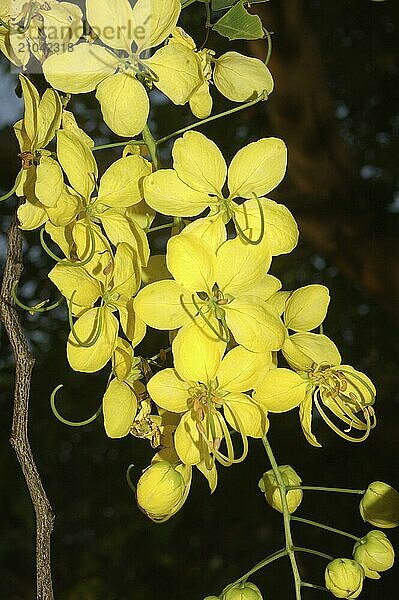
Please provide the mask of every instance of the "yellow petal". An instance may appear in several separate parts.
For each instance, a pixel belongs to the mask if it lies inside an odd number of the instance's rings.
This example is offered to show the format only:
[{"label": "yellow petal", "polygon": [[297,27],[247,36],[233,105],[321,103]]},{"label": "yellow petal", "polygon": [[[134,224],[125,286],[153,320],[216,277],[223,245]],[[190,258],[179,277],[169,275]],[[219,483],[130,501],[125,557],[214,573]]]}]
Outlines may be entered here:
[{"label": "yellow petal", "polygon": [[230,165],[228,172],[228,184],[231,197],[253,198],[253,193],[259,197],[263,196],[275,188],[281,181],[285,174],[287,162],[287,149],[283,141],[277,138],[264,138],[249,144],[237,152]]},{"label": "yellow petal", "polygon": [[161,47],[151,58],[143,61],[154,72],[157,77],[153,84],[170,99],[174,104],[179,105],[185,104],[193,93],[201,84],[202,78],[198,62],[193,51],[186,47],[180,44],[173,44]]},{"label": "yellow petal", "polygon": [[287,338],[283,346],[282,351],[285,358],[292,368],[299,371],[309,371],[314,364],[334,366],[339,365],[341,361],[341,356],[334,342],[324,335],[306,332],[301,333],[297,333]]},{"label": "yellow petal", "polygon": [[21,83],[24,101],[24,111],[23,126],[27,136],[31,143],[31,149],[36,147],[37,132],[38,124],[38,110],[40,99],[39,95],[35,87],[28,78],[21,74],[20,73],[19,78]]},{"label": "yellow petal", "polygon": [[133,40],[133,20],[132,9],[128,0],[86,0],[86,4],[87,18],[93,31],[101,40],[106,45],[114,49],[125,50],[130,54]]},{"label": "yellow petal", "polygon": [[36,169],[36,179],[35,192],[36,196],[41,203],[47,207],[55,207],[60,197],[64,187],[63,174],[60,165],[52,158],[48,156],[42,156],[39,164]]},{"label": "yellow petal", "polygon": [[269,274],[261,276],[257,282],[247,290],[247,295],[255,296],[263,300],[268,300],[274,295],[275,295],[282,285],[280,280]]},{"label": "yellow petal", "polygon": [[142,230],[131,220],[124,215],[117,212],[113,209],[109,209],[103,213],[98,215],[108,238],[115,246],[120,243],[126,242],[136,250],[142,264],[146,264],[149,257],[149,248],[147,238]]},{"label": "yellow petal", "polygon": [[97,88],[96,97],[100,103],[102,113],[105,122],[114,133],[123,137],[129,137],[137,135],[144,129],[149,113],[149,99],[144,87],[134,76],[127,73],[118,73],[100,82]]},{"label": "yellow petal", "polygon": [[315,447],[322,447],[313,433],[311,428],[312,424],[312,409],[313,405],[312,394],[308,393],[303,401],[299,404],[299,414],[301,426],[305,437],[309,444]]},{"label": "yellow petal", "polygon": [[209,82],[205,81],[190,97],[189,102],[190,108],[193,114],[199,119],[205,119],[211,114],[213,105],[213,100],[209,88]]},{"label": "yellow petal", "polygon": [[119,296],[129,299],[136,293],[138,288],[140,285],[140,276],[141,268],[137,253],[128,243],[119,243],[116,250],[114,262],[113,282],[112,289],[113,292],[117,292]]},{"label": "yellow petal", "polygon": [[[259,198],[263,211],[265,227],[265,236],[269,243],[271,250],[273,256],[289,253],[296,247],[299,236],[298,226],[294,218],[288,209],[283,205],[266,198]],[[245,202],[235,209],[236,218],[240,226],[245,232],[250,239],[258,239],[260,230],[260,219],[259,206],[256,199],[252,199]]]},{"label": "yellow petal", "polygon": [[204,476],[208,482],[211,494],[216,490],[218,479],[218,475],[217,471],[216,464],[213,464],[212,468],[208,469],[204,461],[203,461],[195,465]]},{"label": "yellow petal", "polygon": [[280,317],[282,315],[285,309],[286,304],[292,292],[286,291],[278,291],[268,299],[268,304],[274,307],[277,311]]},{"label": "yellow petal", "polygon": [[222,212],[214,216],[210,216],[203,218],[197,219],[190,223],[183,229],[182,233],[187,234],[194,235],[206,241],[215,253],[221,245],[227,240],[227,233],[225,225],[223,221],[223,217]]},{"label": "yellow petal", "polygon": [[245,56],[235,52],[227,52],[214,61],[214,70],[213,77],[215,85],[222,94],[230,100],[237,102],[244,102],[265,91],[269,94],[273,91],[274,84],[272,76],[268,68],[261,60],[254,58]]},{"label": "yellow petal", "polygon": [[186,381],[198,381],[206,384],[215,378],[218,369],[225,350],[226,344],[217,339],[209,330],[199,322],[192,322],[180,329],[172,345],[175,369],[180,377]]},{"label": "yellow petal", "polygon": [[176,451],[180,459],[184,464],[193,465],[200,463],[206,454],[205,443],[199,432],[195,422],[189,411],[183,415],[183,416],[176,430],[174,439]]},{"label": "yellow petal", "polygon": [[60,98],[57,92],[52,89],[47,89],[44,93],[39,103],[38,112],[38,121],[37,142],[38,148],[45,148],[54,137],[57,130],[60,128],[62,112],[62,106]]},{"label": "yellow petal", "polygon": [[64,110],[62,114],[62,128],[66,130],[71,131],[80,137],[82,141],[88,145],[88,147],[92,149],[94,147],[94,143],[93,139],[82,130],[78,125],[76,121],[75,117],[71,111]]},{"label": "yellow petal", "polygon": [[194,190],[180,180],[175,170],[163,169],[148,176],[144,181],[144,193],[145,199],[148,205],[161,214],[173,216],[185,216],[189,217],[198,215],[208,207],[212,200],[207,194]]},{"label": "yellow petal", "polygon": [[147,385],[148,392],[155,403],[162,408],[177,413],[182,413],[188,410],[189,391],[190,384],[180,378],[174,369],[168,368],[155,374],[150,380]]},{"label": "yellow petal", "polygon": [[257,373],[263,366],[263,355],[249,351],[241,346],[237,346],[228,352],[223,359],[217,373],[217,379],[219,388],[231,392],[241,392],[248,391],[254,388],[257,381]]},{"label": "yellow petal", "polygon": [[132,370],[134,355],[134,351],[131,344],[122,338],[118,337],[117,344],[114,353],[112,357],[112,368],[115,375],[120,381],[127,379],[130,374]]},{"label": "yellow petal", "polygon": [[282,347],[285,336],[285,329],[276,312],[264,303],[259,302],[255,297],[249,296],[242,296],[225,306],[226,320],[228,326],[238,344],[242,345],[250,351],[263,353],[273,350],[278,350]]},{"label": "yellow petal", "polygon": [[236,393],[229,393],[223,403],[224,409],[224,415],[227,421],[232,428],[238,431],[242,425],[243,431],[247,436],[255,438],[260,438],[265,435],[269,427],[269,423],[266,410],[244,394]]},{"label": "yellow petal", "polygon": [[203,240],[193,235],[180,234],[171,238],[168,242],[167,249],[167,267],[177,282],[190,292],[198,292],[202,291],[207,292],[211,295],[211,291],[215,282],[216,258],[212,248]]},{"label": "yellow petal", "polygon": [[18,219],[20,224],[20,228],[24,230],[33,230],[39,227],[49,219],[45,210],[41,205],[36,202],[27,201],[19,206],[17,211]]},{"label": "yellow petal", "polygon": [[95,344],[87,348],[79,345],[71,333],[68,338],[67,349],[67,355],[70,366],[76,371],[91,373],[101,370],[108,362],[111,358],[117,344],[118,322],[114,315],[107,309],[91,308],[78,319],[75,324],[75,329],[76,333],[82,341],[88,340],[97,330],[100,317],[100,311],[102,311],[102,325],[101,334]]},{"label": "yellow petal", "polygon": [[222,154],[217,145],[211,140],[199,132],[191,131],[185,133],[182,138],[177,139],[173,147],[173,160],[174,168],[182,181],[195,190],[209,194],[220,194],[225,182],[227,173],[227,167]]},{"label": "yellow petal", "polygon": [[143,178],[151,173],[152,169],[150,163],[140,156],[134,155],[130,155],[114,162],[107,170],[101,178],[98,197],[98,202],[110,207],[128,207],[141,201],[143,197]]},{"label": "yellow petal", "polygon": [[240,238],[236,238],[228,240],[218,249],[216,257],[216,263],[217,267],[216,278],[219,287],[224,294],[230,294],[235,297],[244,294],[256,284],[262,276],[266,274],[270,266],[272,259],[268,242],[265,239],[257,245],[253,245],[242,242]]},{"label": "yellow petal", "polygon": [[119,306],[118,309],[121,325],[126,336],[131,342],[134,348],[144,339],[146,332],[146,325],[136,313],[134,307],[133,299],[131,299],[123,306]]},{"label": "yellow petal", "polygon": [[98,168],[91,149],[82,140],[78,135],[71,131],[65,130],[61,130],[57,132],[57,155],[60,163],[68,178],[70,184],[85,200],[89,199],[94,189],[96,180],[98,175]]},{"label": "yellow petal", "polygon": [[259,385],[254,396],[254,400],[271,412],[280,413],[288,411],[298,406],[304,400],[306,392],[306,382],[297,374],[293,371],[283,368],[273,369],[266,373],[262,381]]},{"label": "yellow petal", "polygon": [[314,329],[320,325],[324,320],[326,316],[330,300],[329,289],[325,286],[316,284],[312,284],[298,289],[293,292],[287,302],[284,315],[284,321],[287,327],[295,331],[309,331]]},{"label": "yellow petal", "polygon": [[185,295],[185,291],[174,280],[165,280],[163,281],[155,282],[148,285],[139,292],[134,301],[135,310],[142,320],[150,326],[156,329],[165,330],[171,330],[179,328],[185,324],[190,322],[190,317],[184,309],[182,303],[187,304],[195,310],[190,298]]},{"label": "yellow petal", "polygon": [[79,260],[83,261],[91,256],[92,252],[92,240],[90,234],[90,229],[94,237],[94,242],[95,250],[93,258],[85,265],[85,270],[93,276],[97,280],[104,283],[108,280],[107,269],[112,261],[112,255],[111,248],[107,239],[102,233],[100,228],[92,223],[88,224],[83,220],[78,222],[74,225],[72,233],[76,249],[76,255]]},{"label": "yellow petal", "polygon": [[127,383],[113,379],[110,383],[103,398],[103,409],[105,430],[108,437],[115,439],[124,437],[128,434],[137,411],[137,400],[135,394]]},{"label": "yellow petal", "polygon": [[119,60],[117,56],[104,47],[87,43],[82,43],[73,47],[73,50],[60,55],[54,54],[48,57],[43,64],[43,68],[44,76],[53,88],[68,93],[75,94],[93,91],[99,83],[114,73],[117,67]]},{"label": "yellow petal", "polygon": [[67,266],[60,262],[52,269],[48,275],[49,279],[55,284],[63,296],[69,300],[73,297],[73,303],[82,307],[92,307],[101,295],[101,288],[98,282],[92,277],[87,272],[83,267],[73,267]]},{"label": "yellow petal", "polygon": [[160,44],[171,34],[175,27],[181,11],[181,5],[180,0],[143,0],[138,0],[134,6],[133,11],[133,18],[134,26],[133,33],[138,49],[140,53],[146,49],[154,47]]},{"label": "yellow petal", "polygon": [[52,224],[58,227],[64,227],[76,218],[81,209],[81,199],[69,186],[63,185],[62,191],[55,207],[46,207],[46,211]]}]

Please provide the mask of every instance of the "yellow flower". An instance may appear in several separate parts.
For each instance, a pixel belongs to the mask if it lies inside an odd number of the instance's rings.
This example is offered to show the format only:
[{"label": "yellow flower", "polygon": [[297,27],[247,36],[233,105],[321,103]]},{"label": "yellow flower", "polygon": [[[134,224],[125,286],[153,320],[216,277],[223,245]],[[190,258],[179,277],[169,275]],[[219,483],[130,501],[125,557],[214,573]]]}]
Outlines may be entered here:
[{"label": "yellow flower", "polygon": [[105,123],[118,135],[128,137],[136,135],[142,131],[148,119],[150,104],[144,83],[150,88],[154,84],[176,104],[185,104],[193,91],[201,82],[197,61],[190,50],[183,46],[163,46],[150,58],[145,58],[148,50],[162,44],[175,27],[181,11],[180,0],[138,0],[132,9],[128,0],[87,0],[87,18],[94,32],[102,42],[112,50],[100,45],[83,42],[75,46],[72,51],[60,56],[50,56],[43,64],[44,76],[55,89],[75,94],[96,90],[96,96],[100,104]]},{"label": "yellow flower", "polygon": [[[285,174],[287,159],[286,146],[282,140],[275,138],[265,138],[247,145],[236,154],[228,169],[222,154],[215,143],[199,132],[191,131],[186,133],[173,144],[173,169],[161,169],[150,175],[144,182],[144,193],[146,201],[154,210],[166,215],[191,217],[198,215],[210,206],[210,215],[222,214],[225,223],[233,219],[236,228],[242,237],[246,236],[253,243],[263,235],[263,229],[268,240],[273,255],[290,252],[296,245],[298,238],[298,231],[296,222],[287,208],[264,197],[280,183]],[[229,193],[227,197],[222,193],[227,178]],[[241,198],[248,200],[241,205],[235,201]]]},{"label": "yellow flower", "polygon": [[254,352],[266,352],[280,349],[284,340],[284,328],[276,310],[265,301],[278,289],[280,282],[266,273],[271,261],[271,256],[267,240],[256,246],[243,244],[239,238],[225,241],[215,252],[205,240],[191,231],[169,239],[167,250],[167,268],[174,278],[153,283],[142,289],[135,300],[135,311],[151,327],[168,330],[182,328],[175,340],[176,345],[190,347],[196,336],[207,338],[211,344],[216,339],[227,341],[231,333],[237,343]]},{"label": "yellow flower", "polygon": [[151,164],[139,155],[131,155],[123,157],[114,162],[105,172],[97,186],[98,168],[92,150],[82,135],[71,127],[57,132],[57,156],[70,184],[69,190],[79,201],[77,209],[68,223],[61,220],[65,214],[64,206],[57,206],[50,216],[52,223],[57,226],[68,225],[69,237],[73,241],[76,224],[84,222],[93,230],[93,224],[101,224],[108,238],[114,246],[122,242],[128,243],[138,254],[143,265],[147,263],[150,254],[147,238],[136,216],[134,207],[142,202],[142,181],[151,171]]},{"label": "yellow flower", "polygon": [[11,62],[25,70],[32,55],[41,62],[50,54],[61,54],[68,51],[73,44],[77,42],[83,33],[82,12],[80,8],[71,2],[58,2],[58,0],[48,0],[44,2],[38,2],[31,0],[4,0],[0,5],[0,18],[7,26],[0,26],[0,49]]},{"label": "yellow flower", "polygon": [[[255,400],[271,412],[282,413],[299,406],[300,420],[304,434],[309,443],[315,446],[321,446],[311,430],[312,410],[314,405],[322,418],[331,429],[341,437],[349,441],[359,442],[365,440],[376,423],[375,415],[373,407],[376,391],[374,385],[366,375],[357,371],[348,365],[327,366],[315,365],[310,371],[300,373],[284,368],[272,369],[265,373],[256,390],[254,396]],[[360,438],[349,435],[352,429],[365,432]],[[349,427],[342,431],[334,421],[334,417]],[[330,417],[325,409],[331,413]],[[359,412],[364,420],[359,417]]]},{"label": "yellow flower", "polygon": [[[260,356],[239,347],[234,348],[222,359],[224,348],[217,343],[204,345],[200,337],[194,346],[183,348],[177,356],[174,346],[175,369],[167,368],[154,375],[148,383],[148,392],[157,405],[171,412],[183,413],[174,436],[175,450],[183,464],[196,465],[204,461],[208,469],[212,468],[215,459],[225,466],[244,460],[247,452],[247,436],[259,438],[265,434],[268,428],[267,412],[244,392],[252,389],[260,366]],[[240,433],[243,441],[243,455],[236,459],[228,425]],[[226,445],[226,455],[220,449],[223,438]]]},{"label": "yellow flower", "polygon": [[[119,324],[113,312],[118,311],[123,331],[135,347],[145,336],[145,324],[135,315],[131,299],[137,291],[140,281],[137,257],[134,250],[127,243],[122,243],[117,246],[114,260],[106,266],[103,272],[104,280],[95,278],[83,267],[71,267],[58,263],[48,275],[69,302],[70,312],[79,316],[68,337],[67,354],[70,365],[75,371],[94,372],[102,369],[111,358],[117,348]],[[95,305],[101,299],[100,307]]]},{"label": "yellow flower", "polygon": [[272,92],[274,85],[270,71],[264,63],[258,59],[245,56],[235,52],[228,52],[215,59],[215,51],[205,48],[197,50],[194,40],[180,27],[175,27],[168,44],[179,44],[188,48],[194,53],[203,76],[203,81],[190,97],[189,103],[191,110],[196,117],[203,119],[211,114],[213,102],[210,92],[210,85],[212,81],[212,74],[214,83],[219,92],[232,101],[239,102],[244,102],[264,92],[268,94]]}]

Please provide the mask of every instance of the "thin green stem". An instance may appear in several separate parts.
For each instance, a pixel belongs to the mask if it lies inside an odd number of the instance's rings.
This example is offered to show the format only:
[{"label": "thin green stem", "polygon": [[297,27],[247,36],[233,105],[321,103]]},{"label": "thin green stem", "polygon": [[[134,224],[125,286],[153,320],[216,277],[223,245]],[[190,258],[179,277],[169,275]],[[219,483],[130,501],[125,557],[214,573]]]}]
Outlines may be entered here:
[{"label": "thin green stem", "polygon": [[4,201],[10,198],[16,191],[20,183],[22,176],[23,172],[22,168],[21,170],[17,175],[13,188],[3,196],[0,196],[0,202]]},{"label": "thin green stem", "polygon": [[315,590],[323,591],[329,593],[329,589],[328,591],[325,587],[310,583],[306,582],[301,582],[301,587],[310,588],[317,589]]},{"label": "thin green stem", "polygon": [[304,553],[313,555],[318,556],[327,560],[331,561],[335,559],[331,556],[320,551],[303,547],[300,547],[294,546],[293,549],[296,552]]},{"label": "thin green stem", "polygon": [[344,488],[337,488],[318,486],[287,486],[287,490],[296,489],[300,489],[306,491],[318,491],[327,492],[346,493],[351,494],[364,495],[366,490],[359,490]]},{"label": "thin green stem", "polygon": [[359,537],[349,533],[321,523],[315,521],[300,517],[295,516],[291,516],[291,520],[299,522],[313,526],[328,531],[350,538],[356,541],[360,541]]},{"label": "thin green stem", "polygon": [[233,221],[236,231],[237,235],[246,243],[253,245],[259,245],[263,239],[265,230],[265,221],[263,209],[259,197],[255,194],[254,194],[258,207],[260,218],[260,233],[257,239],[253,240],[247,236],[239,224],[234,213],[232,217]]},{"label": "thin green stem", "polygon": [[157,147],[158,143],[153,136],[147,123],[144,128],[142,134],[143,138],[151,156],[152,160],[155,170],[161,168],[160,160],[159,159]]},{"label": "thin green stem", "polygon": [[126,146],[130,144],[135,145],[146,145],[146,142],[142,139],[137,140],[133,139],[128,141],[112,143],[108,144],[100,145],[93,147],[92,150],[94,152],[99,150],[116,148]]},{"label": "thin green stem", "polygon": [[254,100],[250,101],[232,109],[222,112],[192,124],[186,127],[176,131],[171,134],[160,139],[156,142],[157,146],[165,142],[186,132],[196,128],[204,124],[235,113],[250,107],[268,98],[268,96],[265,90],[263,93]]},{"label": "thin green stem", "polygon": [[283,511],[284,529],[286,543],[285,547],[291,563],[291,567],[294,579],[295,593],[296,600],[301,600],[301,579],[296,559],[290,524],[291,517],[288,506],[286,494],[287,488],[284,483],[270,444],[268,440],[267,436],[263,436],[262,441],[278,484]]},{"label": "thin green stem", "polygon": [[251,575],[271,563],[287,555],[287,549],[283,548],[279,550],[268,556],[253,567],[246,573],[238,579],[224,588],[221,595],[225,594],[228,590],[237,585],[243,582],[246,582]]},{"label": "thin green stem", "polygon": [[152,227],[146,230],[146,233],[150,233],[161,230],[180,226],[182,219],[178,217],[172,221],[172,222],[161,225],[160,226]]},{"label": "thin green stem", "polygon": [[57,409],[55,405],[55,398],[58,391],[63,388],[63,384],[59,384],[53,391],[50,397],[50,405],[53,413],[58,420],[64,424],[73,427],[81,427],[89,424],[95,421],[100,414],[102,410],[102,402],[97,410],[94,415],[87,419],[83,421],[78,422],[70,421],[61,416]]},{"label": "thin green stem", "polygon": [[273,47],[271,34],[267,29],[263,27],[263,30],[265,34],[267,40],[268,48],[266,58],[264,62],[267,67],[269,63],[272,55]]},{"label": "thin green stem", "polygon": [[50,305],[47,305],[49,301],[48,299],[41,302],[36,305],[30,307],[30,306],[26,305],[20,301],[16,294],[16,290],[18,283],[16,282],[13,287],[11,292],[14,302],[17,306],[33,315],[33,314],[38,313],[43,313],[48,312],[54,309],[59,307],[63,302],[65,298],[61,296],[58,301]]}]

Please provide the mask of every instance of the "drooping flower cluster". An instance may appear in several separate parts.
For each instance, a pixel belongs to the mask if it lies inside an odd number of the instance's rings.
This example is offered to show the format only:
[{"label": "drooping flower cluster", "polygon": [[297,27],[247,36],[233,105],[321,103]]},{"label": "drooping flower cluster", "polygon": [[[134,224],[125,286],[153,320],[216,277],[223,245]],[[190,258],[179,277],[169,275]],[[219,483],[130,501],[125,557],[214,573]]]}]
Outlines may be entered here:
[{"label": "drooping flower cluster", "polygon": [[[216,142],[192,129],[176,139],[172,150],[173,168],[159,168],[156,144],[147,125],[150,103],[147,91],[156,85],[175,105],[189,103],[196,116],[207,116],[213,110],[209,89],[211,79],[222,94],[234,102],[266,97],[273,89],[273,79],[263,62],[230,51],[217,58],[210,49],[197,50],[194,42],[177,24],[181,10],[180,0],[137,0],[132,7],[128,0],[86,0],[86,17],[91,29],[87,36],[69,35],[72,51],[40,53],[45,77],[52,86],[41,97],[27,76],[20,76],[25,105],[24,118],[15,125],[23,165],[17,179],[16,194],[24,199],[17,212],[22,230],[39,229],[43,248],[58,262],[48,275],[66,302],[70,329],[66,355],[73,370],[92,374],[106,367],[110,374],[103,400],[104,429],[111,439],[129,435],[148,440],[157,453],[138,483],[137,496],[141,509],[154,520],[162,522],[178,511],[188,496],[194,466],[207,478],[212,492],[217,484],[217,464],[228,466],[246,459],[249,438],[262,438],[268,430],[270,413],[281,413],[297,408],[304,433],[311,445],[320,445],[311,429],[313,408],[339,436],[361,442],[375,425],[374,407],[375,388],[367,376],[342,362],[336,345],[319,330],[326,316],[330,296],[325,285],[307,285],[295,291],[282,291],[282,282],[270,273],[273,257],[293,251],[298,241],[298,227],[288,208],[267,197],[285,177],[288,149],[279,138],[263,138],[241,147],[228,166]],[[123,155],[99,175],[93,140],[79,127],[72,112],[66,110],[69,94],[95,91],[106,123],[119,136],[134,136],[143,132],[143,139],[126,143]],[[67,2],[16,3],[11,14],[0,14],[9,27],[26,27],[26,36],[36,26],[44,37],[49,17],[70,10],[68,22],[82,18]],[[148,235],[156,213],[174,217],[165,257],[151,256]],[[146,335],[147,326],[169,332],[171,347],[149,360],[136,355],[136,348]],[[275,484],[266,478],[263,491],[276,505]],[[11,28],[0,32],[11,43]],[[45,234],[58,249],[56,254],[47,244]]]}]

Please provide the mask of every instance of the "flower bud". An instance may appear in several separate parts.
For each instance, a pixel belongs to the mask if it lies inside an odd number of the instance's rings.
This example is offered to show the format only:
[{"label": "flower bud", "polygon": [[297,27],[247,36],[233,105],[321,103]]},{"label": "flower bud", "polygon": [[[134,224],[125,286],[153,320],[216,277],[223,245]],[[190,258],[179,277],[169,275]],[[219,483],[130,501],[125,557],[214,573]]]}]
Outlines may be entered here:
[{"label": "flower bud", "polygon": [[355,560],[363,567],[366,577],[373,579],[380,579],[379,573],[389,569],[393,566],[395,555],[392,545],[383,531],[375,530],[371,530],[368,534],[355,544],[353,554]]},{"label": "flower bud", "polygon": [[393,528],[399,525],[399,493],[389,485],[383,482],[377,481],[369,485],[360,503],[360,513],[363,519],[373,525],[380,528]]},{"label": "flower bud", "polygon": [[238,584],[231,588],[222,596],[222,600],[263,600],[262,594],[259,589],[255,584],[249,582],[245,582],[247,583]]},{"label": "flower bud", "polygon": [[[263,476],[259,482],[258,486],[265,495],[267,501],[270,506],[282,513],[283,510],[280,491],[276,477],[272,469],[263,474]],[[290,465],[284,465],[278,467],[284,483],[287,486],[296,486],[300,485],[302,480]],[[301,502],[303,497],[303,492],[299,489],[288,490],[286,496],[289,512],[292,513],[297,509]]]},{"label": "flower bud", "polygon": [[362,590],[364,577],[364,571],[361,565],[354,560],[342,558],[338,558],[328,564],[325,571],[325,581],[327,589],[337,598],[346,598],[348,599],[357,598],[360,594]]},{"label": "flower bud", "polygon": [[144,512],[154,521],[163,521],[173,515],[179,509],[182,502],[185,497],[186,483],[181,473],[167,461],[162,461],[153,464],[142,473],[137,485],[137,501],[140,508]]}]

